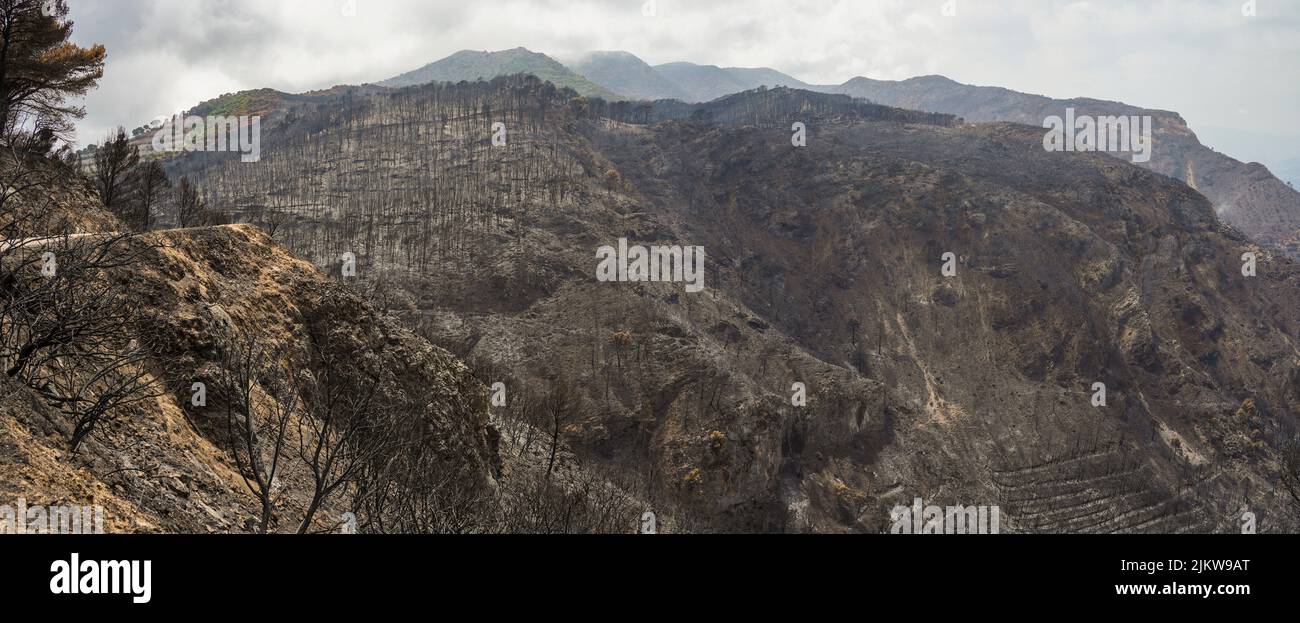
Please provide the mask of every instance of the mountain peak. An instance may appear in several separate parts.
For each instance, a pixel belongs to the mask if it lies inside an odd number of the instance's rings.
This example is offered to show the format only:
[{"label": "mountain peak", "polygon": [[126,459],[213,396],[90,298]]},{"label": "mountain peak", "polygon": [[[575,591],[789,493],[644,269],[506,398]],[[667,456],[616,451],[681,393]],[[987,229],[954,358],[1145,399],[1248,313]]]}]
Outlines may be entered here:
[{"label": "mountain peak", "polygon": [[941,85],[955,85],[959,83],[945,76],[937,74],[927,74],[929,75],[916,76],[908,79],[908,81],[912,81],[922,83]]},{"label": "mountain peak", "polygon": [[454,82],[488,80],[499,76],[515,74],[532,74],[557,86],[570,88],[584,96],[593,96],[611,100],[623,99],[620,95],[588,80],[545,54],[531,51],[524,47],[495,51],[462,50],[442,59],[383,81],[379,85],[393,88],[425,84],[432,82]]},{"label": "mountain peak", "polygon": [[637,56],[629,52],[622,50],[591,50],[583,53],[576,58],[580,59],[587,58],[615,58],[633,60],[644,62]]},{"label": "mountain peak", "polygon": [[784,86],[807,89],[810,85],[771,68],[759,67],[755,68],[721,67],[714,65],[702,65],[686,62],[673,62],[655,66],[654,69],[685,92],[687,97],[686,101],[707,102],[732,93],[754,89],[763,86],[773,87]]},{"label": "mountain peak", "polygon": [[568,64],[571,69],[581,75],[611,90],[635,99],[655,100],[660,99],[689,100],[690,94],[678,85],[635,55],[625,51],[592,51],[580,55]]}]

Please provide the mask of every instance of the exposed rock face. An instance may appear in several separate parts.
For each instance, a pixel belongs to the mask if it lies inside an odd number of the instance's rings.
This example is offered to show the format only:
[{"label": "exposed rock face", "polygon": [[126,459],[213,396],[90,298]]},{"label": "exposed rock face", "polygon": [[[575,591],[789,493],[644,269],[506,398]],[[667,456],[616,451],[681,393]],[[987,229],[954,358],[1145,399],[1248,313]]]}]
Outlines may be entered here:
[{"label": "exposed rock face", "polygon": [[[932,504],[1001,505],[1004,531],[1136,532],[1235,531],[1243,508],[1257,514],[1263,531],[1295,530],[1295,515],[1274,492],[1279,447],[1295,429],[1300,277],[1295,266],[1222,227],[1209,200],[1184,183],[1100,154],[1044,153],[1041,129],[1015,124],[950,125],[951,120],[785,90],[734,96],[707,108],[705,116],[670,107],[672,120],[644,126],[630,109],[611,109],[617,120],[593,119],[588,103],[521,93],[535,87],[509,83],[493,96],[482,85],[404,93],[414,101],[369,101],[347,111],[347,129],[325,123],[344,111],[302,111],[298,123],[320,131],[299,143],[292,127],[263,141],[266,176],[242,178],[220,164],[195,170],[233,203],[294,206],[284,238],[325,266],[344,248],[364,250],[374,293],[405,301],[411,322],[459,354],[518,379],[566,376],[586,394],[586,416],[565,429],[564,437],[586,464],[637,476],[656,497],[685,505],[707,530],[888,531],[891,508],[920,497]],[[707,251],[705,292],[687,293],[681,283],[598,283],[594,251],[624,238],[633,244],[700,245]],[[472,111],[450,123],[433,115],[406,118],[398,132],[383,105],[419,111],[434,97],[521,118],[506,147],[494,151],[485,138],[490,119]],[[342,180],[368,200],[337,203],[328,191]],[[1242,277],[1240,256],[1248,250],[1259,255],[1258,277]],[[436,240],[411,234],[423,217],[440,224]],[[807,125],[807,147],[791,146],[791,123]],[[792,405],[794,383],[806,385],[807,406]],[[346,222],[375,222],[365,236],[349,232]],[[405,258],[443,257],[429,270]],[[945,253],[953,253],[955,276],[942,275]],[[1105,383],[1105,406],[1094,406],[1096,383]],[[310,147],[343,143],[345,152]]]},{"label": "exposed rock face", "polygon": [[[141,254],[138,261],[109,274],[143,306],[136,339],[150,352],[144,364],[160,395],[129,407],[95,431],[75,455],[68,452],[69,422],[28,388],[0,374],[0,499],[25,498],[28,504],[103,505],[107,531],[213,532],[250,530],[259,511],[227,454],[225,418],[215,381],[236,336],[253,336],[262,349],[282,354],[285,369],[305,351],[309,338],[326,345],[345,373],[362,375],[377,385],[378,394],[422,406],[412,412],[436,448],[447,475],[469,489],[494,490],[497,465],[495,431],[488,421],[485,389],[462,363],[379,313],[355,293],[325,277],[310,264],[296,258],[255,227],[239,225],[148,233],[125,242]],[[273,530],[293,530],[304,505],[304,473],[284,468],[279,484],[285,491]],[[330,529],[340,520],[337,499],[318,514],[317,528]],[[193,406],[193,383],[206,383],[210,403]]]}]

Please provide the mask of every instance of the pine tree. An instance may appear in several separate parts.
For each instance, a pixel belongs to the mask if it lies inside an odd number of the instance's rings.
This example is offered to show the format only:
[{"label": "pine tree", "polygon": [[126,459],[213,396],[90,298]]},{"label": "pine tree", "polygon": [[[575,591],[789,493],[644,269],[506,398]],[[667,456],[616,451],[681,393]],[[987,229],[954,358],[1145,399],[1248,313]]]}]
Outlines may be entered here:
[{"label": "pine tree", "polygon": [[84,115],[84,109],[67,103],[68,98],[84,95],[102,76],[106,50],[99,44],[84,48],[68,41],[74,23],[66,19],[68,11],[65,0],[0,0],[0,121],[5,139],[10,141],[16,133],[45,129],[66,140],[72,132],[71,120]]}]

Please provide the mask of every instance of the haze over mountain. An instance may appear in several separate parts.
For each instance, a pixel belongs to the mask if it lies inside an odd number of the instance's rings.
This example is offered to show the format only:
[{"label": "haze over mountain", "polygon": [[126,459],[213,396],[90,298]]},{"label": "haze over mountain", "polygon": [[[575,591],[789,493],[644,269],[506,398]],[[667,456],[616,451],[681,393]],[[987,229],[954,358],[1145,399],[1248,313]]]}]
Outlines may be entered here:
[{"label": "haze over mountain", "polygon": [[496,52],[464,50],[442,59],[380,82],[382,86],[395,87],[409,86],[434,82],[451,82],[485,80],[500,76],[525,73],[537,76],[558,86],[572,88],[581,95],[602,97],[606,99],[621,99],[622,96],[594,83],[547,56],[521,47]]},{"label": "haze over mountain", "polygon": [[808,89],[808,84],[770,68],[727,68],[683,62],[668,63],[652,67],[633,54],[623,51],[596,51],[585,53],[563,64],[546,55],[520,47],[501,51],[462,51],[414,70],[380,82],[382,86],[397,87],[429,83],[483,80],[506,75],[527,73],[561,86],[572,88],[581,95],[601,97],[608,100],[630,99],[676,99],[688,102],[706,102],[725,95],[764,86],[786,86]]},{"label": "haze over mountain", "polygon": [[722,68],[711,65],[699,65],[687,62],[675,62],[654,66],[657,71],[687,93],[689,97],[688,102],[705,102],[730,94],[763,86],[787,86],[799,88],[809,87],[800,81],[775,70],[767,68]]},{"label": "haze over mountain", "polygon": [[691,93],[656,69],[630,53],[621,51],[593,51],[565,63],[571,69],[598,84],[629,98],[650,100],[663,99],[676,99],[684,101],[698,101]]},{"label": "haze over mountain", "polygon": [[1300,157],[1284,161],[1279,167],[1278,175],[1279,175],[1293,186],[1300,185]]}]

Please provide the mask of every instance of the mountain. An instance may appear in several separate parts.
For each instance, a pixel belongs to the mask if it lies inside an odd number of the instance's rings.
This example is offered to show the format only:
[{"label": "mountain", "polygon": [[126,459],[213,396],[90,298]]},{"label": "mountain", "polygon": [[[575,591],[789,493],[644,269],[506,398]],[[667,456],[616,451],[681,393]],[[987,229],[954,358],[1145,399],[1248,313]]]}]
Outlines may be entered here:
[{"label": "mountain", "polygon": [[856,78],[830,90],[888,105],[958,115],[970,122],[1011,121],[1040,127],[1048,115],[1063,116],[1066,108],[1075,108],[1078,115],[1152,115],[1155,143],[1152,159],[1141,166],[1184,182],[1210,199],[1222,219],[1263,243],[1277,246],[1300,233],[1300,194],[1258,163],[1244,163],[1202,145],[1195,134],[1176,112],[1146,109],[1117,102],[1080,98],[1063,100],[1012,91],[1004,88],[966,85],[940,76],[925,76],[899,81],[886,81]]},{"label": "mountain", "polygon": [[[1179,180],[1098,153],[1045,153],[1040,128],[1010,123],[963,124],[951,115],[905,110],[834,95],[775,87],[739,93],[704,105],[583,101],[526,75],[295,103],[266,134],[259,165],[186,153],[168,164],[187,171],[221,210],[242,221],[276,227],[276,240],[323,269],[337,270],[342,252],[356,255],[357,286],[373,302],[467,363],[485,386],[499,383],[508,401],[492,409],[501,434],[502,489],[516,472],[566,470],[589,505],[614,498],[657,513],[666,529],[690,531],[887,532],[892,508],[923,497],[928,504],[998,505],[1006,532],[1237,532],[1243,505],[1267,532],[1297,529],[1277,471],[1300,412],[1300,364],[1291,338],[1300,322],[1300,268],[1220,224],[1208,199]],[[704,249],[702,292],[678,281],[598,280],[602,250],[625,245]],[[507,145],[490,141],[493,119],[509,119]],[[1241,255],[1258,255],[1257,277],[1242,276]],[[805,123],[807,146],[792,146],[792,123]],[[448,112],[465,100],[481,103],[465,115]]]},{"label": "mountain", "polygon": [[686,93],[688,102],[705,102],[730,94],[763,86],[788,86],[806,89],[807,85],[798,80],[771,69],[761,68],[723,68],[712,65],[701,65],[685,62],[675,62],[655,66],[654,69]]},{"label": "mountain", "polygon": [[570,69],[595,83],[612,91],[634,99],[656,100],[661,99],[674,99],[689,101],[692,96],[657,70],[630,53],[619,51],[593,51],[565,63]]},{"label": "mountain", "polygon": [[592,51],[565,62],[568,68],[601,86],[631,98],[645,100],[674,99],[691,103],[710,101],[719,97],[764,86],[771,87],[784,86],[798,88],[810,88],[807,84],[781,72],[768,68],[729,68],[680,62],[651,66],[627,51]]},{"label": "mountain", "polygon": [[800,89],[813,90],[808,84],[781,72],[768,68],[749,68],[732,67],[723,69],[742,85],[747,85],[745,90],[755,89],[761,86],[774,87],[781,86]]},{"label": "mountain", "polygon": [[464,50],[440,60],[380,82],[381,86],[400,87],[437,82],[452,82],[485,80],[499,76],[524,73],[534,75],[557,86],[573,88],[579,95],[599,97],[610,100],[624,99],[620,95],[594,83],[547,56],[521,47],[513,49],[493,52]]}]

